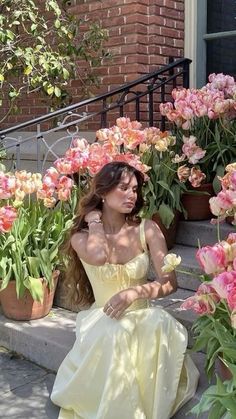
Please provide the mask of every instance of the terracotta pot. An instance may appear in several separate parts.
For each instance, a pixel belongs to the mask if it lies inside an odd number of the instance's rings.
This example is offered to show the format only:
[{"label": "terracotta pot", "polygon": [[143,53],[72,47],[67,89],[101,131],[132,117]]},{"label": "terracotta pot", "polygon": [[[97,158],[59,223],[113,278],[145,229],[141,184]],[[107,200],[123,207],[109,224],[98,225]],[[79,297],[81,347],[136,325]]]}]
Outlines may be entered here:
[{"label": "terracotta pot", "polygon": [[54,295],[57,284],[59,273],[59,271],[53,272],[54,286],[51,292],[44,281],[43,285],[44,295],[42,305],[39,301],[34,301],[29,291],[26,290],[23,297],[17,300],[16,289],[16,285],[15,281],[10,281],[8,285],[5,289],[0,292],[0,299],[3,313],[6,317],[10,319],[23,321],[24,320],[31,320],[38,319],[44,317],[48,314],[52,307]]},{"label": "terracotta pot", "polygon": [[226,366],[220,358],[218,358],[217,361],[217,372],[220,377],[222,380],[223,381],[230,380],[232,378],[232,374],[228,367]]},{"label": "terracotta pot", "polygon": [[158,213],[155,213],[152,218],[158,225],[160,228],[165,238],[168,250],[169,250],[174,246],[176,237],[179,220],[180,214],[177,210],[175,213],[175,215],[173,221],[168,229],[163,224],[160,217]]},{"label": "terracotta pot", "polygon": [[213,187],[211,183],[206,183],[208,184],[204,184],[197,188],[194,188],[195,191],[201,192],[207,192],[209,195],[203,194],[197,194],[197,195],[189,193],[183,193],[181,200],[183,205],[187,212],[187,220],[204,220],[208,219],[213,218],[213,216],[210,210],[209,200],[214,194]]}]

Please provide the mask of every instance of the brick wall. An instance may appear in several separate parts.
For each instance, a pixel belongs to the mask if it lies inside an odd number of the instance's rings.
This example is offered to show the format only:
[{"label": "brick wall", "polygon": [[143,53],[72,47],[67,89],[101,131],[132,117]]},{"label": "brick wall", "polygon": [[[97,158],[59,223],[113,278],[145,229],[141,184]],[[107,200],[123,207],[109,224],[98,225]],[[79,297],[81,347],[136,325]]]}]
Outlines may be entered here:
[{"label": "brick wall", "polygon": [[[104,60],[102,67],[98,70],[101,80],[99,89],[96,89],[95,93],[103,93],[123,84],[136,79],[140,76],[160,67],[167,64],[170,56],[177,58],[183,57],[184,39],[184,0],[172,1],[174,0],[112,0],[74,0],[69,8],[72,13],[79,16],[85,16],[90,19],[97,19],[101,20],[103,28],[107,28],[109,35],[109,39],[106,44],[112,55],[112,59]],[[47,112],[47,108],[40,106],[37,102],[37,98],[33,97],[28,99],[23,98],[22,103],[21,114],[10,117],[6,125],[26,120]],[[75,103],[79,101],[81,97],[81,89],[79,80],[71,81],[71,90],[73,93],[73,102]],[[126,111],[132,111],[132,107],[130,104]]]}]

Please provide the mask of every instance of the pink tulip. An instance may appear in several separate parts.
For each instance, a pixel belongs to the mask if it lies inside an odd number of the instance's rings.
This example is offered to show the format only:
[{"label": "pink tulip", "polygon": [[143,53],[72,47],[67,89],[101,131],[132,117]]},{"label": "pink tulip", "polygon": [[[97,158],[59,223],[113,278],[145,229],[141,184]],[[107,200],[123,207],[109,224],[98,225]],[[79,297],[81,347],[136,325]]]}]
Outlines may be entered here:
[{"label": "pink tulip", "polygon": [[131,121],[130,122],[130,118],[122,117],[121,117],[116,120],[116,124],[119,128],[123,129],[127,129],[128,128]]},{"label": "pink tulip", "polygon": [[217,276],[213,278],[212,282],[212,286],[220,297],[226,299],[233,288],[236,287],[236,271],[232,271],[230,272],[223,272]]},{"label": "pink tulip", "polygon": [[235,280],[235,284],[234,288],[231,289],[228,294],[227,298],[227,302],[230,309],[230,310],[235,311],[236,311],[236,282]]},{"label": "pink tulip", "polygon": [[56,183],[58,179],[59,175],[58,171],[54,167],[50,167],[50,168],[46,170],[44,178],[45,177],[50,177],[53,183]]},{"label": "pink tulip", "polygon": [[87,150],[87,149],[89,145],[89,144],[86,139],[82,138],[74,138],[72,143],[73,147],[77,148],[79,151],[83,151]]},{"label": "pink tulip", "polygon": [[13,195],[11,192],[7,191],[4,189],[0,188],[0,199],[8,199],[12,197]]},{"label": "pink tulip", "polygon": [[52,208],[54,207],[56,203],[56,199],[53,197],[48,197],[43,200],[44,206],[48,208]]},{"label": "pink tulip", "polygon": [[215,313],[216,305],[220,300],[214,289],[209,284],[205,283],[204,283],[199,286],[199,287],[197,291],[193,297],[191,297],[187,298],[181,306],[181,309],[185,309],[186,310],[190,309],[201,315],[207,314],[211,314]]},{"label": "pink tulip", "polygon": [[220,199],[217,197],[213,197],[209,199],[210,208],[213,215],[217,216],[222,216],[224,213],[224,209],[222,208]]},{"label": "pink tulip", "polygon": [[67,189],[71,189],[74,183],[72,179],[66,176],[61,176],[59,180],[57,185],[57,189],[61,189],[62,187],[62,189],[66,188]]},{"label": "pink tulip", "polygon": [[[168,103],[161,103],[160,106],[160,111],[163,116],[167,116],[167,114],[169,114],[172,110],[173,112],[174,107],[173,109],[173,104],[170,102],[166,102]],[[173,91],[172,92],[173,94]]]},{"label": "pink tulip", "polygon": [[62,188],[57,191],[58,200],[59,199],[61,201],[65,201],[69,200],[71,193],[71,189],[69,188]]},{"label": "pink tulip", "polygon": [[227,191],[220,191],[217,196],[217,198],[221,207],[222,208],[226,210],[231,208],[232,204],[232,200],[231,197],[228,192],[230,191],[225,190]]},{"label": "pink tulip", "polygon": [[16,220],[17,216],[17,211],[14,207],[10,206],[0,207],[0,232],[5,233],[10,231],[12,227],[14,221]]},{"label": "pink tulip", "polygon": [[69,158],[59,158],[61,159],[57,159],[54,163],[57,169],[60,174],[72,174],[76,172],[76,170],[74,170],[73,160]]},{"label": "pink tulip", "polygon": [[215,273],[222,272],[226,267],[226,257],[224,249],[220,244],[217,244],[213,246],[206,246],[199,249],[196,254],[196,257],[201,266],[207,275],[208,274],[217,274]]},{"label": "pink tulip", "polygon": [[195,187],[195,188],[200,186],[202,182],[206,177],[206,176],[201,170],[194,167],[192,169],[191,167],[190,177],[189,175],[189,180],[192,186]]}]

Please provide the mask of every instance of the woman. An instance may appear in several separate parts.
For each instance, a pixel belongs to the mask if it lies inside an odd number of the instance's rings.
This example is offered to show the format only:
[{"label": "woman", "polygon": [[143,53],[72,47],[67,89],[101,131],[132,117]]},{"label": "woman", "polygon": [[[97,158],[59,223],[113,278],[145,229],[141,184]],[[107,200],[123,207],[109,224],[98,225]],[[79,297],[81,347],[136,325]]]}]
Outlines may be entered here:
[{"label": "woman", "polygon": [[[53,402],[61,407],[59,419],[166,419],[171,417],[181,405],[192,397],[196,389],[199,373],[190,358],[186,357],[187,335],[185,328],[160,307],[150,308],[147,301],[166,296],[177,289],[175,273],[162,274],[163,259],[167,252],[164,238],[158,226],[150,220],[140,220],[137,216],[143,204],[142,192],[143,176],[139,171],[123,162],[113,162],[104,166],[94,178],[89,194],[81,200],[78,216],[75,220],[68,246],[70,260],[68,274],[70,278],[74,277],[74,292],[79,291],[79,302],[84,305],[96,302],[89,310],[79,312],[77,318],[75,344],[59,368],[51,397]],[[153,282],[147,282],[150,253],[158,279]],[[82,275],[82,265],[88,277]]]}]

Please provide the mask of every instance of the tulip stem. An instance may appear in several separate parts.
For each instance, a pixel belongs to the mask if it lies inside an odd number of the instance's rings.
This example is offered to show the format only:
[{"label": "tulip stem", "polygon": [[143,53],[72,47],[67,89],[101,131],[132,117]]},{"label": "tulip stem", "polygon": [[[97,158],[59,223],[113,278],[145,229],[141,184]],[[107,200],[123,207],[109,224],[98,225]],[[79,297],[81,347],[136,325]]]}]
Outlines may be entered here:
[{"label": "tulip stem", "polygon": [[[175,269],[176,272],[181,273],[188,275],[193,275],[193,274],[192,272],[178,269]],[[194,272],[194,276],[195,275],[200,277],[200,275],[195,273]]]},{"label": "tulip stem", "polygon": [[221,241],[220,234],[220,225],[219,218],[218,216],[217,223],[217,237],[219,243]]}]

